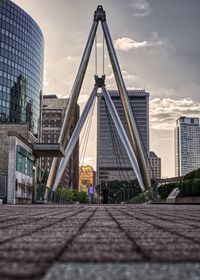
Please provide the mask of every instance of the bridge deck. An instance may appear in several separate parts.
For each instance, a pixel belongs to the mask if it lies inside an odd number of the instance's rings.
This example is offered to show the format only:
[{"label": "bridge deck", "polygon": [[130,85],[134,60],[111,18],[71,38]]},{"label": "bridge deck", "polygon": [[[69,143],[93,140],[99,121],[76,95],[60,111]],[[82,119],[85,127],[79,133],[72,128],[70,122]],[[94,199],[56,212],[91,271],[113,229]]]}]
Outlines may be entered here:
[{"label": "bridge deck", "polygon": [[[95,269],[95,276],[100,275],[101,279],[148,279],[200,279],[200,206],[196,205],[142,205],[132,206],[128,205],[114,206],[83,206],[79,205],[59,206],[2,206],[0,208],[0,279],[96,279],[93,274]],[[95,263],[91,268],[91,261]],[[147,278],[143,277],[145,272]]]}]

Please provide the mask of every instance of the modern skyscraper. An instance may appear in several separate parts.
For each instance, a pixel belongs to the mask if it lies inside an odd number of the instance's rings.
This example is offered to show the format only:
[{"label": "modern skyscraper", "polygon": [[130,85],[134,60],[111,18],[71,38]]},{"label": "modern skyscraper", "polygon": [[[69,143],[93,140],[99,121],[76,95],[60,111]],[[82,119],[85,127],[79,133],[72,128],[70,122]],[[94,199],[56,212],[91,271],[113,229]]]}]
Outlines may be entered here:
[{"label": "modern skyscraper", "polygon": [[[136,178],[130,162],[124,147],[119,137],[104,100],[104,99],[101,93],[98,97],[97,108],[97,183],[100,183],[101,181],[124,180],[128,180]],[[149,93],[144,90],[128,90],[129,99],[136,121],[139,131],[141,142],[146,160],[149,152]],[[114,91],[109,91],[110,95],[121,120],[125,130],[129,137],[128,127],[126,119],[124,113],[120,97],[117,90],[112,90]]]},{"label": "modern skyscraper", "polygon": [[[59,98],[55,95],[43,95],[43,103],[42,126],[42,143],[58,143],[58,141],[63,120],[64,112],[68,102],[68,98]],[[69,163],[66,168],[61,180],[60,185],[64,187],[73,187],[74,189],[78,189],[79,179],[79,143],[77,143],[70,159]],[[42,172],[49,173],[53,158],[49,157],[50,158],[42,158]],[[79,118],[79,107],[77,104],[75,115],[70,128],[70,137],[72,133],[77,122]]]},{"label": "modern skyscraper", "polygon": [[183,176],[192,171],[200,167],[200,131],[199,118],[194,118],[182,116],[176,121],[175,136],[175,172],[176,176]]},{"label": "modern skyscraper", "polygon": [[161,179],[161,158],[160,158],[152,151],[150,151],[149,154],[149,159],[150,163],[149,172],[150,178],[155,179]]},{"label": "modern skyscraper", "polygon": [[40,130],[41,101],[43,82],[43,67],[44,45],[44,41],[42,33],[40,29],[36,23],[28,14],[15,4],[9,0],[1,0],[0,3],[0,123],[28,123],[30,131],[38,138]]}]

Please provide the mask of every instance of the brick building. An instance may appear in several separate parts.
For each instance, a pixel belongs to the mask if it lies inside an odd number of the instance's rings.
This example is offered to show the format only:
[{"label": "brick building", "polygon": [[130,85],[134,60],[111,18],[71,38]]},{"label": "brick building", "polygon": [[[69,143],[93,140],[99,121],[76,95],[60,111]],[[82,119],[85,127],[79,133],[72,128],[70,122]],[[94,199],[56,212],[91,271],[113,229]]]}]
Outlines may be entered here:
[{"label": "brick building", "polygon": [[[55,95],[43,95],[43,102],[42,125],[42,143],[57,143],[59,138],[60,133],[63,121],[64,111],[66,107],[68,102],[68,98],[59,98]],[[79,141],[76,145],[69,162],[66,168],[61,180],[60,185],[64,187],[71,187],[78,190],[79,174]],[[51,166],[53,158],[49,157],[47,158],[42,158],[41,167],[42,173],[44,174],[44,178],[48,176]],[[77,122],[79,118],[79,107],[80,106],[76,105],[75,115],[70,128],[70,134],[71,136]]]}]

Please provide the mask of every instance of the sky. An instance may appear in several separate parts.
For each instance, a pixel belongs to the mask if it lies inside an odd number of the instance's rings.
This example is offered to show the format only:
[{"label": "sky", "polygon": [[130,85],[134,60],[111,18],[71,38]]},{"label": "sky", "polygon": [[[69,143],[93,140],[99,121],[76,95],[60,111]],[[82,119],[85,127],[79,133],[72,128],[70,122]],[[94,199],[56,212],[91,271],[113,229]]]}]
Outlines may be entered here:
[{"label": "sky", "polygon": [[[193,116],[200,117],[200,19],[199,15],[200,5],[200,0],[100,0],[23,0],[12,0],[31,15],[41,28],[45,39],[45,64],[44,93],[56,94],[60,97],[68,97],[70,93],[77,71],[89,32],[92,24],[94,11],[98,5],[103,5],[106,12],[107,20],[126,85],[128,89],[144,89],[150,93],[150,148],[162,159],[162,177],[170,177],[175,175],[174,158],[174,133],[175,121],[181,116]],[[79,100],[82,109],[94,85],[93,75],[95,70],[94,56],[93,52],[90,60]],[[95,168],[96,146],[96,115],[94,115],[92,128],[85,157],[84,164],[92,164]],[[108,89],[116,89],[116,87],[107,53],[105,53],[105,62],[106,84]],[[102,33],[100,27],[98,33],[98,74],[102,75]]]}]

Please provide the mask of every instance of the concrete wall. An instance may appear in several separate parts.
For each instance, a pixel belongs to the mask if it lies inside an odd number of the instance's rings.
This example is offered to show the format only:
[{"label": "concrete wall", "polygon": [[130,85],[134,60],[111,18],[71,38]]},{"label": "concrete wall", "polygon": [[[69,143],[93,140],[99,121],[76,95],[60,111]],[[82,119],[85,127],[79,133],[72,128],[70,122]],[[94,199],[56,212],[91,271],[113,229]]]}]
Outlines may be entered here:
[{"label": "concrete wall", "polygon": [[26,124],[0,124],[0,173],[8,174],[8,159],[9,149],[8,132],[11,131],[15,131],[20,134],[23,138],[28,139],[29,135],[28,130],[28,125]]},{"label": "concrete wall", "polygon": [[16,171],[16,149],[17,145],[19,145],[31,154],[33,152],[31,147],[30,147],[20,139],[16,136],[9,136],[9,141],[8,139],[9,145],[8,166],[8,170],[9,170],[8,174],[8,178],[7,199],[7,203],[10,204],[14,204],[22,202],[22,200],[27,203],[32,201],[32,195],[33,191],[29,192],[25,191],[24,193],[20,188],[19,185],[16,185],[16,178],[18,182],[18,183],[26,185],[31,185],[33,190],[33,178],[29,176]]}]

